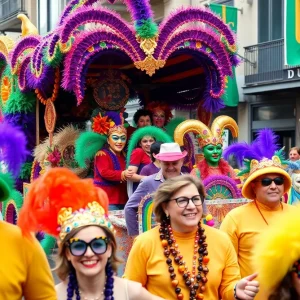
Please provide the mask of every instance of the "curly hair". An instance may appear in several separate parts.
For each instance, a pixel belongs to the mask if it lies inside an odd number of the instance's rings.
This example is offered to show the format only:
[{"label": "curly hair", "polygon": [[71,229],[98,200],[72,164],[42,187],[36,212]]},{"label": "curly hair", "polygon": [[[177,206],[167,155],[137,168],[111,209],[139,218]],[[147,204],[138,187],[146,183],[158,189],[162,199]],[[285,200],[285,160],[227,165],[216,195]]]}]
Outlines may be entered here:
[{"label": "curly hair", "polygon": [[172,119],[173,115],[169,106],[170,105],[160,102],[150,102],[146,107],[147,110],[151,111],[152,115],[151,120],[152,118],[152,125],[153,123],[153,115],[156,110],[159,109],[163,111],[164,111],[165,115],[165,123],[164,125],[168,124],[168,122]]},{"label": "curly hair", "polygon": [[151,120],[152,118],[152,112],[150,110],[144,109],[140,109],[136,111],[133,116],[134,123],[137,125],[140,117],[145,116],[149,116]]}]

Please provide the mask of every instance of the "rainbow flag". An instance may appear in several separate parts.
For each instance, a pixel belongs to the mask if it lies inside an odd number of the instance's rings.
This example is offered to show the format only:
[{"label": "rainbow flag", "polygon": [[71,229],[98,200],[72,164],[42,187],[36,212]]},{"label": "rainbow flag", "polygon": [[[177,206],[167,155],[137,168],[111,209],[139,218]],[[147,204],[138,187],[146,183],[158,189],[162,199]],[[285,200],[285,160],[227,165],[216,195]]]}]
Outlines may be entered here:
[{"label": "rainbow flag", "polygon": [[285,3],[285,25],[284,32],[285,36],[284,40],[285,52],[285,64],[292,66],[300,65],[300,0],[286,0]]},{"label": "rainbow flag", "polygon": [[[220,16],[224,22],[224,23],[228,24],[235,33],[237,32],[237,8],[229,6],[223,5],[214,4],[210,4],[209,6],[212,11]],[[235,67],[233,67],[233,76],[231,77],[228,76],[227,79],[225,92],[222,98],[226,106],[237,106],[239,102],[239,97],[237,84],[236,79],[235,71]]]}]

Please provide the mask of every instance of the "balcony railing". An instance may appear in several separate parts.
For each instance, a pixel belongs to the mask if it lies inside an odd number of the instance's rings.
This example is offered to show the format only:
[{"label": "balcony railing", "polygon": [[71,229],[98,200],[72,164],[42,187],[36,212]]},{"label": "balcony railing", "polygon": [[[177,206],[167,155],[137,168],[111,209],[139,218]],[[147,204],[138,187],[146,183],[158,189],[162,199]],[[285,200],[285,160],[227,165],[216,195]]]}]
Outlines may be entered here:
[{"label": "balcony railing", "polygon": [[284,39],[281,39],[263,43],[261,43],[256,45],[245,47],[245,84],[250,85],[268,83],[283,80],[284,78]]},{"label": "balcony railing", "polygon": [[9,30],[10,28],[11,22],[14,21],[15,23],[15,20],[11,20],[16,18],[17,14],[21,12],[24,12],[24,0],[0,0],[0,29],[3,30]]}]

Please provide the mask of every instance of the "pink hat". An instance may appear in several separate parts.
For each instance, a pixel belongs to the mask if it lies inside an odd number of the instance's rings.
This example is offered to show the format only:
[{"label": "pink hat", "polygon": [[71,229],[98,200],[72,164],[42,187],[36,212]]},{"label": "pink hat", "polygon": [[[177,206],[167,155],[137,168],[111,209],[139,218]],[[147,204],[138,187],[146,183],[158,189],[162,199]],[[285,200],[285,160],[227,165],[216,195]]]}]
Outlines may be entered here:
[{"label": "pink hat", "polygon": [[183,158],[187,155],[187,152],[185,151],[182,152],[180,148],[179,144],[175,143],[163,143],[162,145],[161,143],[160,151],[159,153],[155,155],[155,158],[162,161],[175,161],[179,160]]}]

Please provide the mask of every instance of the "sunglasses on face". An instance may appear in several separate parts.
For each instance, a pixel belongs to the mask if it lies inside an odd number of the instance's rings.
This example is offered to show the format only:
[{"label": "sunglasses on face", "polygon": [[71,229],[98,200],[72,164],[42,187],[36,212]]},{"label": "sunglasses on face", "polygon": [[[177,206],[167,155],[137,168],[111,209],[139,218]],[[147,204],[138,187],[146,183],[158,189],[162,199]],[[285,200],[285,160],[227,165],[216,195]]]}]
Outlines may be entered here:
[{"label": "sunglasses on face", "polygon": [[254,182],[260,182],[262,186],[268,186],[272,184],[273,181],[276,185],[282,185],[284,182],[284,178],[280,177],[277,177],[272,179],[270,178],[264,178],[260,180]]},{"label": "sunglasses on face", "polygon": [[72,238],[68,241],[67,246],[69,247],[70,251],[73,256],[83,256],[86,252],[88,247],[90,247],[94,254],[98,255],[103,254],[107,251],[107,246],[109,241],[107,237],[96,237],[88,243],[82,240],[76,238]]},{"label": "sunglasses on face", "polygon": [[192,201],[195,206],[201,206],[203,201],[202,197],[200,195],[196,195],[190,198],[186,197],[179,197],[174,199],[170,199],[169,201],[173,201],[173,200],[177,202],[178,207],[183,208],[187,207],[189,203],[189,201]]}]

